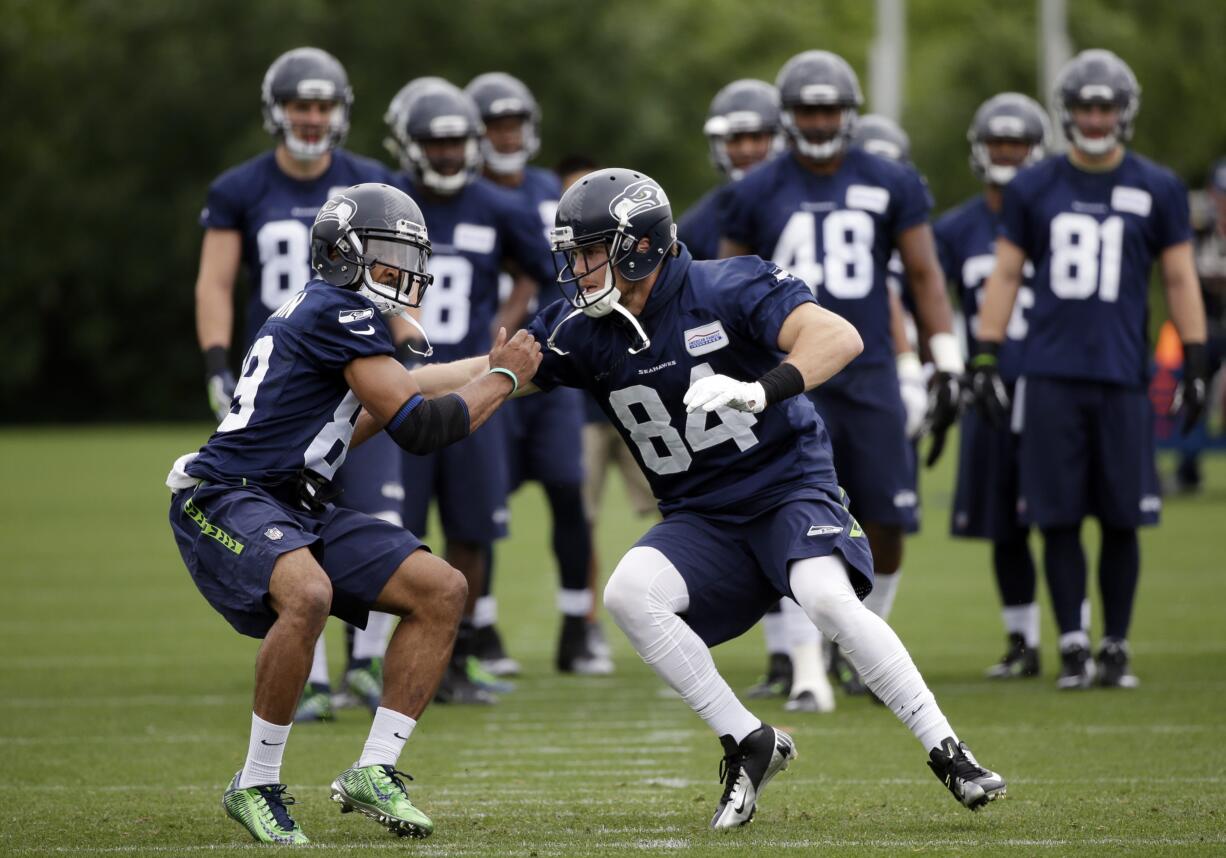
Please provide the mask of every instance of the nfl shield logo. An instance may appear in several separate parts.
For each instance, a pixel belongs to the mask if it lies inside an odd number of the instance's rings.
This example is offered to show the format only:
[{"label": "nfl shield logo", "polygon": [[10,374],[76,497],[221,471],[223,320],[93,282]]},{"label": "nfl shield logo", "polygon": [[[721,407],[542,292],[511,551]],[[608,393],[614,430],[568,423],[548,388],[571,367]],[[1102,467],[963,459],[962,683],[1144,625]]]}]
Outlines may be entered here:
[{"label": "nfl shield logo", "polygon": [[283,533],[279,528],[272,526],[265,531],[264,535],[269,539],[275,541],[280,541],[283,537]]}]

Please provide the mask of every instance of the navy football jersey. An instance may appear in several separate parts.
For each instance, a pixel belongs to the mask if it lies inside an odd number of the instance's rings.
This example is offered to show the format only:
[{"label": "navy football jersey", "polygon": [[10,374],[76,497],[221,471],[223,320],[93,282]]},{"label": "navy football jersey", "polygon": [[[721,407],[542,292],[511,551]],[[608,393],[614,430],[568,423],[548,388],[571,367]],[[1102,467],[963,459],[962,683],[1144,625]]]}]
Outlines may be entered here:
[{"label": "navy football jersey", "polygon": [[289,177],[276,164],[274,151],[266,152],[223,173],[210,187],[199,222],[206,228],[240,231],[242,238],[242,263],[248,273],[251,289],[246,313],[244,346],[249,346],[268,315],[286,302],[312,278],[310,267],[310,230],[318,210],[333,193],[360,182],[391,182],[390,172],[380,163],[339,149],[333,151],[330,167],[315,180],[303,181]]},{"label": "navy football jersey", "polygon": [[741,180],[727,186],[720,198],[722,235],[749,247],[750,252],[771,260],[811,286],[825,307],[849,320],[861,335],[865,350],[852,362],[851,367],[893,364],[894,358],[886,281],[888,262],[900,233],[926,221],[933,202],[921,175],[911,168],[855,148],[846,152],[837,171],[826,177],[804,168],[789,151],[753,169]]},{"label": "navy football jersey", "polygon": [[526,207],[520,197],[480,177],[452,196],[441,197],[426,192],[401,175],[399,185],[421,206],[433,250],[427,270],[435,277],[422,302],[420,320],[435,351],[429,362],[445,362],[487,353],[492,343],[491,327],[499,306],[499,281],[505,259],[513,259],[526,274],[540,282],[550,282],[555,274],[538,212]]},{"label": "navy football jersey", "polygon": [[[995,264],[995,243],[1000,221],[999,215],[988,207],[985,197],[981,193],[942,215],[933,225],[938,253],[947,282],[958,293],[968,348],[973,355],[978,347],[979,305],[983,287]],[[1004,380],[1011,383],[1019,377],[1021,369],[1022,345],[1027,333],[1027,314],[1034,303],[1032,284],[1034,266],[1028,261],[1024,264],[1022,281],[998,356],[1000,374]]]},{"label": "navy football jersey", "polygon": [[1029,313],[1029,328],[1022,356],[1022,374],[1091,380],[1134,386],[1145,384],[1148,376],[1148,283],[1152,264],[1162,251],[1192,238],[1185,187],[1171,172],[1129,151],[1114,170],[1095,174],[1075,167],[1066,156],[1054,156],[1022,171],[1005,188],[1000,234],[1021,248],[1034,265],[1034,306]]},{"label": "navy football jersey", "polygon": [[724,186],[720,185],[704,194],[697,202],[688,209],[678,222],[678,237],[686,246],[695,260],[711,260],[719,258],[719,245],[721,234],[719,199]]},{"label": "navy football jersey", "polygon": [[[557,206],[562,192],[560,180],[551,170],[529,166],[523,171],[524,180],[518,187],[512,188],[500,186],[519,199],[528,208],[537,212],[541,219],[542,226],[547,243],[555,221]],[[504,272],[500,278],[500,300],[505,301],[510,295],[514,285],[511,275]],[[543,291],[553,280],[552,271],[551,276],[539,284],[546,300],[553,300],[554,294]],[[529,304],[529,313],[535,312],[538,300],[534,298]]]},{"label": "navy football jersey", "polygon": [[268,486],[286,481],[306,467],[330,480],[344,461],[361,405],[342,374],[345,366],[355,358],[395,354],[388,326],[370,300],[352,291],[315,280],[266,319],[244,359],[230,411],[187,470],[191,476],[218,483],[252,482]]},{"label": "navy football jersey", "polygon": [[684,249],[678,257],[667,260],[638,319],[651,340],[651,348],[634,355],[627,354],[631,342],[624,324],[615,315],[597,319],[577,315],[560,330],[555,344],[569,355],[561,356],[544,346],[553,330],[572,308],[563,300],[543,309],[528,328],[543,345],[544,358],[533,382],[544,391],[560,385],[589,390],[633,452],[665,514],[685,510],[732,520],[746,520],[791,497],[827,497],[838,492],[827,431],[809,399],[796,395],[755,415],[723,407],[712,413],[687,413],[682,397],[695,380],[715,373],[741,379],[756,379],[783,360],[776,341],[783,322],[795,308],[814,299],[807,285],[770,263],[751,257],[695,263]]}]

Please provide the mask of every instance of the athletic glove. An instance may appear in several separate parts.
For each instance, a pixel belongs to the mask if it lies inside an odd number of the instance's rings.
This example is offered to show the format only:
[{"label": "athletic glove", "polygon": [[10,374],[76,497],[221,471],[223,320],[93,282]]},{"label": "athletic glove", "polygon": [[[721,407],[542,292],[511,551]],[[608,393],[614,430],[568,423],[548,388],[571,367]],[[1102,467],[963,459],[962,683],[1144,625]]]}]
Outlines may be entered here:
[{"label": "athletic glove", "polygon": [[1184,359],[1182,377],[1176,387],[1170,407],[1170,415],[1174,416],[1182,413],[1183,419],[1181,429],[1182,434],[1187,435],[1196,425],[1205,411],[1207,395],[1208,361],[1205,343],[1183,343]]},{"label": "athletic glove", "polygon": [[968,381],[970,396],[984,420],[994,428],[1003,428],[1007,423],[1010,407],[1009,394],[999,374],[997,355],[1000,343],[980,342],[980,352],[971,359]]},{"label": "athletic glove", "polygon": [[210,407],[219,423],[229,413],[236,384],[235,378],[228,366],[227,350],[221,346],[212,346],[204,352],[206,371],[206,389]]},{"label": "athletic glove", "polygon": [[926,430],[933,438],[925,461],[926,467],[932,468],[939,459],[943,451],[948,431],[957,420],[959,411],[960,397],[958,379],[956,375],[939,370],[934,373],[929,386],[928,413]]},{"label": "athletic glove", "polygon": [[709,413],[721,407],[727,407],[744,412],[759,413],[766,407],[766,395],[763,385],[759,382],[741,382],[723,375],[716,374],[700,378],[692,384],[682,398],[688,413],[701,409]]}]

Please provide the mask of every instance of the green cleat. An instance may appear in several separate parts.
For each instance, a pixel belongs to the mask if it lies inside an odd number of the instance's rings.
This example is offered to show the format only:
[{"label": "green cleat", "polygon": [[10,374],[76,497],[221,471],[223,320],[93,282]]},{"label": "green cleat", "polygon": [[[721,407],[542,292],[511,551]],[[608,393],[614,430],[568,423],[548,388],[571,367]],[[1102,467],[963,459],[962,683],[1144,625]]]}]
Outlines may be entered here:
[{"label": "green cleat", "polygon": [[320,691],[308,686],[301,698],[294,717],[294,723],[300,723],[318,721],[335,721],[335,715],[331,698],[331,694],[327,691]]},{"label": "green cleat", "polygon": [[288,795],[284,784],[264,785],[245,788],[238,788],[240,772],[234,778],[222,796],[222,805],[227,815],[243,826],[257,842],[284,845],[302,845],[311,843],[306,835],[289,814],[286,806],[294,804],[294,799]]},{"label": "green cleat", "polygon": [[359,700],[373,714],[380,705],[382,694],[382,680],[381,665],[379,660],[373,660],[369,666],[353,668],[347,671],[345,675],[345,686],[349,693]]},{"label": "green cleat", "polygon": [[401,777],[412,781],[411,776],[388,765],[372,765],[360,768],[354,767],[342,773],[331,783],[331,799],[341,804],[341,813],[348,813],[356,810],[380,823],[397,835],[424,838],[433,832],[433,822],[412,804]]}]

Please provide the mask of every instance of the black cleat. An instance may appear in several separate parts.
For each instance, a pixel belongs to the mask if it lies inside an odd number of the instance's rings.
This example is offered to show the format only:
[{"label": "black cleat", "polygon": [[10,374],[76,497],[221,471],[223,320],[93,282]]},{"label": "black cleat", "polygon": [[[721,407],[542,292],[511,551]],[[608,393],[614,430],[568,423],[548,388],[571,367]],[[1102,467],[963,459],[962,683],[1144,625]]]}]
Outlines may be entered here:
[{"label": "black cleat", "polygon": [[556,669],[561,673],[594,676],[612,675],[614,667],[610,657],[598,655],[591,650],[588,624],[586,618],[581,616],[564,616],[555,662]]},{"label": "black cleat", "polygon": [[720,779],[725,787],[711,823],[711,829],[724,830],[739,827],[750,822],[755,814],[757,800],[771,779],[779,772],[785,769],[797,755],[793,740],[786,733],[764,724],[737,744],[729,734],[719,738],[726,752],[720,766]]},{"label": "black cleat", "polygon": [[786,697],[790,694],[793,676],[793,667],[790,657],[785,653],[770,653],[768,657],[768,668],[765,676],[756,684],[747,690],[746,696],[753,699],[773,697]]},{"label": "black cleat", "polygon": [[1008,637],[1008,648],[1001,660],[986,671],[986,677],[996,679],[1008,679],[1037,677],[1040,673],[1040,663],[1038,650],[1027,646],[1024,636],[1019,633],[1010,633]]},{"label": "black cleat", "polygon": [[830,669],[831,678],[841,686],[844,692],[850,696],[868,695],[870,691],[854,667],[846,658],[838,647],[834,646],[832,650]]},{"label": "black cleat", "polygon": [[1094,684],[1097,672],[1095,664],[1087,647],[1079,644],[1075,644],[1061,649],[1062,670],[1057,680],[1057,688],[1061,690],[1082,690],[1091,688]]},{"label": "black cleat", "polygon": [[980,766],[965,743],[957,742],[951,737],[946,737],[939,746],[930,751],[929,767],[960,803],[972,810],[978,810],[989,802],[1006,795],[1006,783],[1001,776]]},{"label": "black cleat", "polygon": [[435,693],[434,701],[443,704],[472,705],[492,705],[498,702],[496,695],[471,680],[467,670],[467,657],[463,662],[458,664],[455,658],[451,660]]},{"label": "black cleat", "polygon": [[1130,671],[1130,652],[1126,641],[1119,639],[1105,639],[1096,657],[1098,676],[1098,684],[1107,688],[1125,688],[1130,689],[1138,687],[1140,681]]},{"label": "black cleat", "polygon": [[473,634],[473,654],[478,660],[483,670],[495,677],[516,676],[521,672],[521,665],[506,653],[500,634],[494,625],[476,628]]}]

